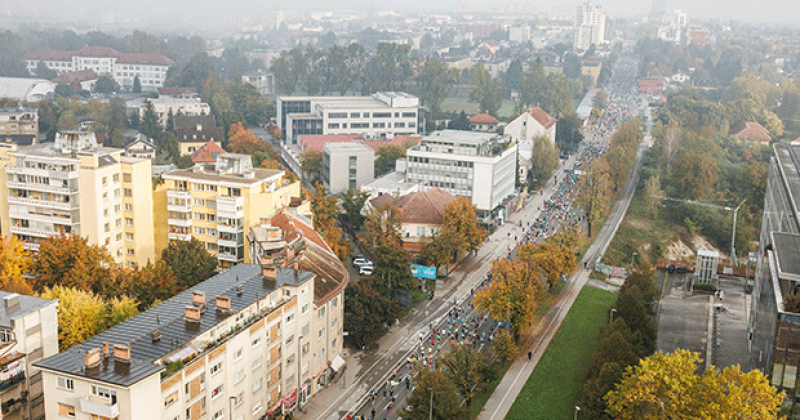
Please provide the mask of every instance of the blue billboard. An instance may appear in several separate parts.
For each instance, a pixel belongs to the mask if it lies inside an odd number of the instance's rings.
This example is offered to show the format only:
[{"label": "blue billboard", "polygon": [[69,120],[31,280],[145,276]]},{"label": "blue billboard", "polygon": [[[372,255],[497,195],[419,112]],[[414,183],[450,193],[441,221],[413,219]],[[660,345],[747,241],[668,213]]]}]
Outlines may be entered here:
[{"label": "blue billboard", "polygon": [[417,277],[429,279],[436,279],[436,267],[427,266],[423,266],[415,264],[411,264],[410,266],[413,277]]}]

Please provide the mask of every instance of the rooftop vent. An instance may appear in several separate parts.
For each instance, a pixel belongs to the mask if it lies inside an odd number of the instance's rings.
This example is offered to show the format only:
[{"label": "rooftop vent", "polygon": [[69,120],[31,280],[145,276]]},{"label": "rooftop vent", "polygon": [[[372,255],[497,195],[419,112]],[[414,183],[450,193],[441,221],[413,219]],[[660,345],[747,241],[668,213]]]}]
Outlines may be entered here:
[{"label": "rooftop vent", "polygon": [[3,298],[4,302],[5,309],[8,310],[13,309],[19,306],[19,295],[15,293],[13,293],[8,295]]},{"label": "rooftop vent", "polygon": [[160,330],[157,329],[151,332],[151,339],[153,343],[159,342],[161,338],[161,334]]}]

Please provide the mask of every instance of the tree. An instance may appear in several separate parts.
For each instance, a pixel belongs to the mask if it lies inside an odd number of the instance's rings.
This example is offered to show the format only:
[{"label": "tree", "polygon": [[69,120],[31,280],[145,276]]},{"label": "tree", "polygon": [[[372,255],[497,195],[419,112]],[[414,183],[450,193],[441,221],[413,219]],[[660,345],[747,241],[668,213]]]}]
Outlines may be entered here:
[{"label": "tree", "polygon": [[241,121],[231,125],[228,134],[228,145],[231,151],[235,153],[246,154],[251,155],[259,151],[264,151],[267,145],[265,140],[256,137],[252,130],[245,128]]},{"label": "tree", "polygon": [[547,281],[552,287],[556,284],[563,274],[570,273],[575,270],[577,263],[574,250],[569,247],[562,244],[555,240],[549,240],[538,244],[531,243],[522,245],[518,248],[518,256],[519,260],[525,263],[535,270],[541,270],[545,275]]},{"label": "tree", "polygon": [[193,237],[190,241],[171,241],[168,247],[162,251],[161,258],[172,271],[178,280],[178,284],[180,288],[185,289],[193,286],[211,277],[216,273],[217,265],[217,259],[206,251],[204,244]]},{"label": "tree", "polygon": [[569,151],[574,151],[583,139],[583,136],[581,132],[582,123],[576,112],[571,112],[561,116],[558,120],[556,127],[555,139],[557,145],[560,150]]},{"label": "tree", "polygon": [[541,284],[535,280],[539,277],[529,266],[517,260],[501,259],[492,262],[492,271],[493,276],[491,284],[486,289],[477,291],[474,304],[477,308],[485,312],[495,320],[505,320],[514,328],[515,340],[519,335],[520,331],[531,322],[538,306],[538,298],[542,289]]},{"label": "tree", "polygon": [[351,282],[345,290],[344,311],[344,329],[349,332],[346,341],[355,346],[359,346],[380,336],[387,330],[387,326],[392,324],[399,311],[397,304],[392,300],[381,294],[376,288],[374,279],[365,278],[357,282]]},{"label": "tree", "polygon": [[297,47],[289,51],[284,50],[278,57],[274,59],[271,66],[271,70],[275,75],[276,84],[279,91],[287,95],[291,95],[297,87],[300,81],[304,79],[307,69],[307,64],[302,50]]},{"label": "tree", "polygon": [[313,215],[313,224],[315,229],[323,238],[337,256],[342,260],[346,260],[350,252],[351,247],[350,242],[343,238],[341,229],[336,227],[335,225],[340,209],[336,198],[329,194],[322,185],[318,183],[316,188],[313,193],[309,195],[309,199]]},{"label": "tree", "polygon": [[662,199],[656,197],[663,196],[663,192],[661,189],[660,177],[656,174],[654,174],[649,177],[645,183],[645,204],[646,202],[645,212],[650,218],[655,219],[662,202]]},{"label": "tree", "polygon": [[361,212],[366,202],[370,198],[370,194],[365,192],[361,192],[354,189],[349,189],[338,195],[342,201],[341,205],[345,213],[348,223],[350,223],[356,231],[360,230],[362,219]]},{"label": "tree", "polygon": [[717,181],[719,170],[717,166],[716,161],[711,155],[705,152],[696,150],[686,149],[681,154],[673,166],[670,175],[670,184],[673,185],[678,195],[689,200],[703,199]]},{"label": "tree", "polygon": [[144,267],[138,267],[134,270],[120,270],[117,274],[117,283],[121,293],[135,298],[138,303],[139,310],[145,310],[157,302],[166,300],[179,293],[185,289],[180,286],[177,278],[164,260],[160,260],[154,264],[150,262]]},{"label": "tree", "polygon": [[67,84],[60,83],[55,87],[54,92],[55,96],[61,98],[68,98],[72,97],[75,93],[73,89]]},{"label": "tree", "polygon": [[478,226],[477,221],[476,207],[468,198],[460,197],[455,200],[450,202],[445,205],[442,225],[442,232],[453,232],[460,236],[463,248],[462,252],[472,252],[478,250],[485,240],[486,235],[485,231]]},{"label": "tree", "polygon": [[149,34],[143,31],[135,30],[129,39],[131,52],[143,54],[161,54],[161,40],[155,36]]},{"label": "tree", "polygon": [[155,110],[154,106],[150,100],[146,100],[144,111],[141,117],[141,122],[139,126],[139,131],[156,142],[160,147],[160,143],[163,137],[163,127],[159,116]]},{"label": "tree", "polygon": [[727,86],[732,80],[741,75],[744,64],[746,60],[745,54],[741,47],[730,47],[722,51],[720,58],[716,63],[714,73],[718,83],[723,86]]},{"label": "tree", "polygon": [[553,172],[558,165],[559,161],[559,152],[550,138],[545,135],[538,135],[531,140],[533,144],[530,162],[531,166],[528,176],[531,181],[537,180],[531,183],[535,185],[543,185],[551,176]]},{"label": "tree", "polygon": [[435,266],[438,270],[443,265],[453,262],[454,256],[454,250],[463,249],[463,238],[459,233],[451,229],[445,231],[441,231],[429,240],[422,243],[419,256],[426,264]]},{"label": "tree", "polygon": [[564,76],[570,79],[578,79],[581,75],[582,65],[581,58],[576,54],[572,52],[564,54],[563,61],[563,72]]},{"label": "tree", "polygon": [[310,174],[313,178],[317,178],[321,176],[322,162],[322,152],[313,149],[309,149],[300,154],[301,168],[302,172]]},{"label": "tree", "polygon": [[35,70],[34,75],[38,78],[49,80],[55,79],[59,75],[56,71],[51,69],[46,65],[44,61],[39,61]]},{"label": "tree", "polygon": [[464,110],[462,111],[450,120],[448,127],[450,129],[464,131],[471,131],[471,124],[468,116]]},{"label": "tree", "polygon": [[608,95],[604,90],[600,90],[594,95],[592,103],[593,103],[593,107],[595,107],[601,110],[605,108],[607,104],[608,99]]},{"label": "tree", "polygon": [[628,368],[620,384],[606,396],[608,411],[614,419],[622,420],[635,419],[698,419],[713,418],[722,420],[756,418],[764,419],[776,418],[785,394],[770,385],[765,376],[758,369],[743,374],[738,365],[724,369],[721,373],[715,369],[707,369],[696,375],[700,359],[699,354],[679,349],[672,353],[658,353],[641,360],[639,364]]},{"label": "tree", "polygon": [[31,263],[30,272],[33,278],[34,290],[40,290],[57,285],[100,294],[105,291],[106,280],[110,274],[109,267],[113,266],[113,261],[105,249],[95,245],[90,245],[85,237],[74,234],[63,234],[50,237],[41,243],[39,251],[34,257]]},{"label": "tree", "polygon": [[588,238],[592,236],[592,227],[595,221],[600,220],[607,210],[610,203],[609,197],[611,189],[611,181],[608,172],[608,164],[604,158],[599,158],[593,164],[588,174],[582,177],[578,184],[577,204],[583,209],[586,217],[588,229],[587,234]]},{"label": "tree", "polygon": [[406,401],[407,407],[398,414],[404,419],[413,420],[427,420],[431,419],[442,420],[470,420],[470,413],[468,408],[461,405],[461,399],[457,393],[457,389],[442,370],[423,370],[420,375],[416,386]]},{"label": "tree", "polygon": [[[165,86],[171,86],[194,87],[201,92],[206,82],[210,79],[217,79],[217,73],[212,63],[210,58],[206,53],[201,51],[195,54],[186,64],[181,67],[173,66],[168,72]],[[206,94],[202,96],[206,99]],[[277,77],[276,80],[281,81]]]},{"label": "tree", "polygon": [[110,76],[105,75],[98,78],[92,88],[93,92],[103,94],[110,94],[119,91],[119,86],[117,82]]},{"label": "tree", "polygon": [[380,91],[400,91],[413,75],[410,58],[410,46],[391,43],[382,42],[377,44],[375,54],[366,64],[364,71],[364,81],[362,85],[362,94],[369,94]]},{"label": "tree", "polygon": [[471,69],[471,82],[473,89],[469,96],[470,101],[477,103],[480,111],[496,116],[499,109],[502,103],[502,96],[500,87],[497,81],[493,79],[482,63],[478,63]]},{"label": "tree", "polygon": [[504,365],[514,359],[517,354],[518,350],[515,344],[513,335],[507,331],[500,331],[495,337],[493,350],[499,362]]},{"label": "tree", "polygon": [[139,94],[143,91],[142,90],[141,82],[138,74],[134,78],[133,82],[132,91],[135,94]]},{"label": "tree", "polygon": [[438,366],[443,369],[450,380],[456,388],[460,396],[464,398],[468,407],[471,406],[472,399],[475,388],[486,380],[486,369],[489,364],[488,358],[486,354],[477,350],[472,345],[459,345],[453,346],[438,359]]},{"label": "tree", "polygon": [[7,292],[23,294],[28,295],[32,294],[32,289],[27,280],[23,275],[28,272],[31,257],[30,252],[24,249],[24,243],[15,236],[3,237],[0,240],[0,290]]},{"label": "tree", "polygon": [[396,288],[410,290],[414,287],[409,266],[410,260],[409,255],[404,248],[401,236],[403,218],[400,210],[388,203],[382,207],[370,212],[364,223],[365,231],[364,244],[374,258],[375,266],[374,277],[383,281],[378,284],[379,289],[388,294]]},{"label": "tree", "polygon": [[397,159],[401,158],[406,156],[406,148],[400,145],[387,144],[382,146],[378,150],[375,162],[375,175],[378,176],[389,172],[395,169]]},{"label": "tree", "polygon": [[444,62],[433,56],[429,56],[425,58],[415,61],[414,66],[415,75],[413,79],[414,83],[414,87],[413,92],[420,98],[420,105],[425,105],[432,109],[439,107],[443,99],[447,97],[448,90],[456,81],[458,77],[458,70],[451,68]]}]

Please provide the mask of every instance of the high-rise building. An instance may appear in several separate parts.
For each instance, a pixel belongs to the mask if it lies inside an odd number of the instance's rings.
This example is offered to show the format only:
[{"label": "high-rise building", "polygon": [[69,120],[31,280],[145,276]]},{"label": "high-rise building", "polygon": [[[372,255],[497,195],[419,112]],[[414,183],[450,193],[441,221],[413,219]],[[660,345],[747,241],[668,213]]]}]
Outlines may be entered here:
[{"label": "high-rise building", "polygon": [[589,49],[592,44],[597,45],[605,44],[605,23],[606,15],[601,5],[590,5],[589,3],[577,6],[576,11],[574,25],[575,32],[574,45],[574,49],[580,51],[585,51]]},{"label": "high-rise building", "polygon": [[105,247],[119,266],[145,265],[148,261],[154,261],[151,163],[149,159],[134,158],[122,155],[125,150],[98,146],[94,133],[78,131],[65,131],[57,133],[55,142],[25,147],[5,144],[0,145],[0,165],[5,167],[0,174],[0,218],[3,234],[14,234],[24,241],[26,248],[36,251],[45,239],[54,235],[74,233],[87,238],[89,243]]},{"label": "high-rise building", "polygon": [[161,175],[166,183],[155,191],[156,249],[160,251],[168,246],[168,241],[197,239],[204,243],[207,250],[218,258],[221,266],[225,267],[239,263],[250,262],[249,247],[245,240],[247,230],[258,223],[261,218],[270,216],[289,205],[292,198],[300,198],[300,182],[287,180],[284,171],[253,168],[250,155],[227,153],[218,155],[216,162],[209,164],[198,164],[191,168],[177,170]]},{"label": "high-rise building", "polygon": [[0,419],[28,419],[41,420],[45,419],[42,373],[32,364],[58,353],[58,330],[57,309],[58,301],[0,291],[0,349],[3,353],[0,357],[0,397],[2,401],[2,409]]}]

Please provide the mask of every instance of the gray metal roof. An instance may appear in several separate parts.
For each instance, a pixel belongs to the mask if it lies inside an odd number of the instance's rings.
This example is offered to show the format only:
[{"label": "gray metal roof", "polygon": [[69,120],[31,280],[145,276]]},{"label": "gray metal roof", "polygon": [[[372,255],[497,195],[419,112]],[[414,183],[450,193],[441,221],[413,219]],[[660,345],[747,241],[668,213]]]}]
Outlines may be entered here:
[{"label": "gray metal roof", "polygon": [[[0,291],[0,326],[10,328],[12,327],[12,321],[49,305],[57,303],[59,300],[54,300],[46,299],[25,295]],[[7,308],[5,304],[5,299],[15,295],[18,297],[18,304]]]},{"label": "gray metal roof", "polygon": [[[231,310],[234,315],[283,285],[298,286],[313,278],[313,273],[298,270],[297,275],[293,269],[278,268],[276,282],[272,283],[263,281],[261,266],[251,264],[240,264],[201,283],[148,310],[69,349],[36,363],[39,368],[85,377],[126,387],[161,371],[165,367],[154,362],[184,346],[198,336],[213,328],[227,317],[217,316],[215,302],[216,295],[230,297]],[[98,371],[89,373],[84,368],[84,353],[94,348],[102,348],[103,342],[108,342],[111,347],[115,344],[131,346],[131,362],[129,366],[122,363],[115,365],[113,356],[105,357]],[[200,327],[188,327],[185,318],[185,307],[192,304],[192,291],[205,292],[206,310],[202,313]],[[154,342],[151,338],[151,332],[160,330],[161,340]],[[238,295],[235,288],[242,285],[242,294]]]},{"label": "gray metal roof", "polygon": [[779,276],[792,280],[797,280],[797,276],[800,276],[800,249],[800,235],[788,233],[772,232],[773,242],[773,249],[776,254],[778,264]]}]

